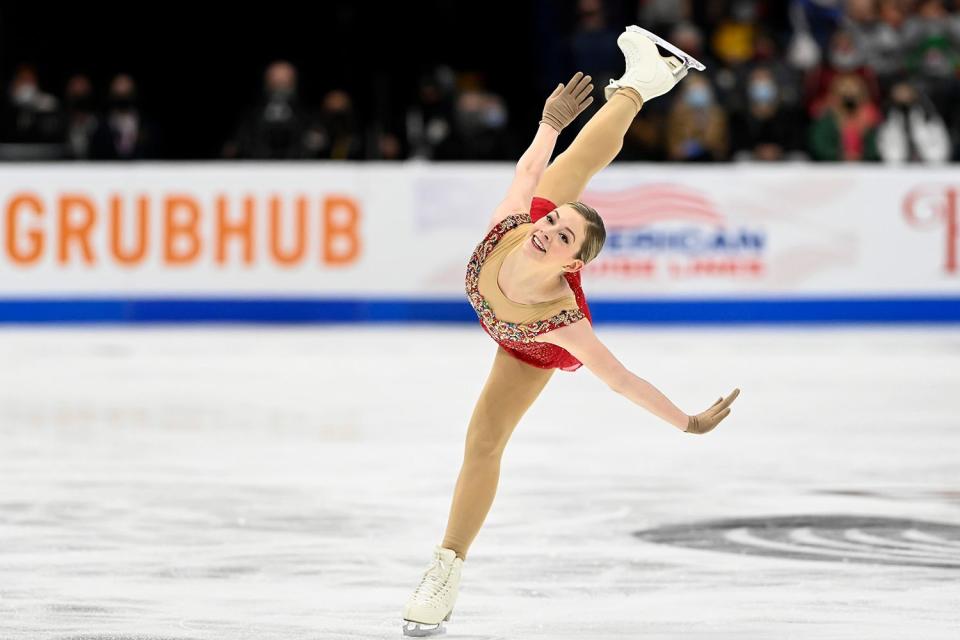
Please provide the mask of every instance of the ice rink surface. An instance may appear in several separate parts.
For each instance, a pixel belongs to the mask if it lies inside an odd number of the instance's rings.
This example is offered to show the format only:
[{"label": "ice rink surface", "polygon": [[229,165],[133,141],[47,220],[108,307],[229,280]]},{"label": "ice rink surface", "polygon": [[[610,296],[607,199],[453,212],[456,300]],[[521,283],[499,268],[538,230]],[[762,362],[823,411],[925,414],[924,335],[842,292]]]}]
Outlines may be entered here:
[{"label": "ice rink surface", "polygon": [[[6,329],[0,336],[0,639],[74,639],[399,639],[400,612],[442,536],[470,415],[497,347],[477,326],[402,328]],[[960,639],[960,328],[629,328],[598,325],[598,335],[632,371],[656,385],[689,414],[701,411],[737,386],[743,390],[729,417],[705,437],[683,434],[607,388],[586,369],[556,373],[507,446],[497,500],[465,563],[462,586],[446,637],[468,639]]]}]

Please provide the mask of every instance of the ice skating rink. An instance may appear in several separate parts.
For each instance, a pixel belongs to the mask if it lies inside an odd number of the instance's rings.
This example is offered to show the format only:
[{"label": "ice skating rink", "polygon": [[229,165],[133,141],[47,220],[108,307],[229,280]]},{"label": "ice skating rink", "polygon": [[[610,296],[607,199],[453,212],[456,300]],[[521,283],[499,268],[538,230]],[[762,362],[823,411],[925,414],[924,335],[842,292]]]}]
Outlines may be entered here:
[{"label": "ice skating rink", "polygon": [[[375,639],[400,637],[400,612],[442,536],[467,423],[497,347],[477,325],[404,328],[7,329],[0,333],[0,633],[3,640],[72,639]],[[605,387],[587,370],[556,373],[506,448],[497,500],[468,557],[447,637],[469,639],[950,639],[960,639],[960,330],[953,328],[630,328],[598,325],[598,334],[631,370],[655,384],[688,413],[701,411],[737,386],[743,390],[729,418],[705,437],[681,433]]]}]

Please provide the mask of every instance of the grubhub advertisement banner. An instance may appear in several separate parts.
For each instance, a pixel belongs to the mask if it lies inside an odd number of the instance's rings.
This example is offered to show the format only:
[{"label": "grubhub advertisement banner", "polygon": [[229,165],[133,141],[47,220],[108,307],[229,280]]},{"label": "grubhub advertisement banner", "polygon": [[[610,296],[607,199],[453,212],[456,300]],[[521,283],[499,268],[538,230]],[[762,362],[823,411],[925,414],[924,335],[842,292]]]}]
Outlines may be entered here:
[{"label": "grubhub advertisement banner", "polygon": [[[416,319],[470,318],[464,294],[465,265],[513,176],[510,164],[339,163],[211,164],[7,165],[0,174],[0,319],[30,319],[31,307],[68,321],[75,305],[168,304],[167,319],[177,320],[173,307],[194,304],[258,302],[261,315],[275,301],[279,321],[295,301],[317,310],[348,303],[377,315],[377,305],[414,305]],[[642,321],[649,304],[798,303],[813,301],[854,304],[864,301],[955,308],[960,297],[960,173],[953,169],[785,165],[736,165],[704,168],[673,165],[616,164],[597,175],[581,199],[601,212],[608,237],[601,255],[583,270],[584,289],[592,309],[614,304],[621,319]]]}]

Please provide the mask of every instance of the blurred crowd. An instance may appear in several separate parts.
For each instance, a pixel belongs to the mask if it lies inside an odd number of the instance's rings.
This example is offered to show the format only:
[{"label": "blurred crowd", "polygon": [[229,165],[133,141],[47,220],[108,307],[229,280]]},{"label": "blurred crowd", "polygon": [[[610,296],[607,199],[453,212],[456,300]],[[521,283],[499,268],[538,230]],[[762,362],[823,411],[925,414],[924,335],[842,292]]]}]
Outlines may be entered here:
[{"label": "blurred crowd", "polygon": [[[647,118],[635,121],[629,153],[638,159],[694,161],[810,159],[816,161],[943,162],[960,159],[960,12],[945,0],[794,0],[787,5],[787,28],[780,33],[765,27],[764,12],[769,4],[752,0],[736,0],[727,4],[727,11],[694,22],[690,2],[650,0],[642,3],[641,18],[707,65],[707,73],[691,73],[667,101],[651,103]],[[581,0],[581,7],[597,6],[601,3]]]},{"label": "blurred crowd", "polygon": [[[807,160],[822,161],[943,162],[960,159],[960,0],[638,0],[625,15],[603,0],[574,0],[572,22],[559,36],[565,73],[581,69],[593,75],[597,94],[591,113],[602,105],[602,86],[623,71],[623,58],[615,43],[624,18],[655,31],[707,65],[706,73],[691,72],[674,91],[646,105],[626,136],[621,159],[694,162]],[[265,66],[260,100],[241,113],[225,115],[237,121],[221,148],[219,157],[232,159],[455,160],[515,160],[535,128],[511,108],[518,96],[501,95],[486,86],[482,74],[437,64],[421,74],[408,101],[393,100],[390,118],[366,114],[357,96],[342,87],[326,91],[314,104],[300,97],[297,67],[278,59]],[[138,97],[137,82],[130,74],[117,74],[101,94],[82,73],[70,77],[58,95],[48,93],[34,65],[22,64],[10,78],[0,120],[0,160],[51,159],[108,160],[165,158],[162,128]]]},{"label": "blurred crowd", "polygon": [[85,74],[73,74],[67,81],[60,98],[42,90],[36,67],[22,63],[14,72],[0,116],[0,160],[55,160],[59,159],[98,160],[140,159],[162,157],[155,125],[141,114],[134,80],[129,74],[118,74],[111,79],[104,104],[97,104],[91,79]]}]

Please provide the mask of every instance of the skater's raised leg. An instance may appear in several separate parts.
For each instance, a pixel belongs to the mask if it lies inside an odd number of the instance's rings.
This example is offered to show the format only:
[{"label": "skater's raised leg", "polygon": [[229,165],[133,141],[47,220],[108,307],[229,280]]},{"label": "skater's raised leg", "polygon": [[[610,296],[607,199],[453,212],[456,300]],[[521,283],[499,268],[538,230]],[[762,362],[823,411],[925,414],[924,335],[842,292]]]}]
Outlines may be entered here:
[{"label": "skater's raised leg", "polygon": [[[626,71],[621,78],[611,81],[604,91],[607,102],[585,125],[567,150],[560,154],[545,171],[535,193],[557,204],[578,200],[592,176],[609,164],[621,150],[624,136],[643,104],[671,90],[686,74],[689,68],[703,69],[703,65],[650,32],[631,25],[619,36],[617,42],[624,55]],[[656,44],[664,46],[676,55],[661,56]]]},{"label": "skater's raised leg", "polygon": [[535,195],[549,200],[558,205],[579,199],[592,176],[611,163],[621,150],[624,136],[643,104],[640,94],[634,89],[628,87],[617,90],[583,127],[569,147],[548,166],[535,191]]}]

